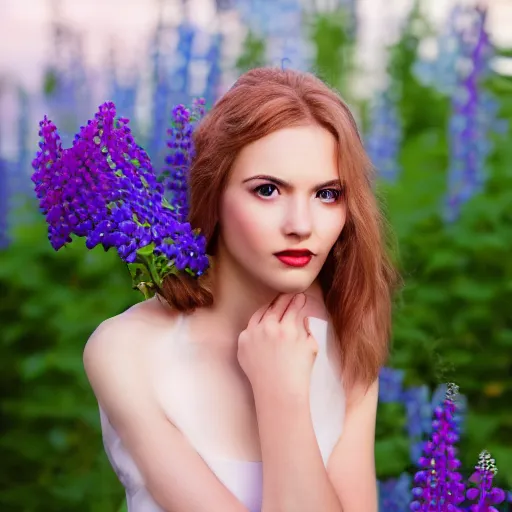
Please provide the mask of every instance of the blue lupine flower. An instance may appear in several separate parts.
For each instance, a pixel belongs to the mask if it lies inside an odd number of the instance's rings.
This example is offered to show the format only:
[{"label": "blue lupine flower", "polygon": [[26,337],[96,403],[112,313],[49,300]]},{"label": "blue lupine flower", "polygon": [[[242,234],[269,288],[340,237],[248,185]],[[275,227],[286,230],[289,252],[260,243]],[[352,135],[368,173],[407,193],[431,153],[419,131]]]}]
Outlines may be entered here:
[{"label": "blue lupine flower", "polygon": [[[208,104],[213,104],[218,97],[218,87],[221,77],[221,69],[220,65],[222,37],[215,33],[211,34],[187,22],[183,22],[177,27],[166,27],[161,20],[156,31],[153,43],[153,85],[154,83],[152,128],[149,144],[149,152],[154,163],[159,167],[163,164],[165,156],[165,141],[161,127],[167,124],[167,113],[172,105],[191,103],[193,95],[205,98]],[[177,38],[177,42],[174,49],[168,42]]]},{"label": "blue lupine flower", "polygon": [[402,512],[407,509],[410,502],[411,485],[412,479],[410,475],[406,473],[402,473],[398,478],[394,478],[383,481],[378,481],[379,505],[379,510],[383,512]]},{"label": "blue lupine flower", "polygon": [[221,64],[221,48],[223,39],[221,34],[215,34],[212,38],[205,61],[209,64],[209,68],[204,90],[201,96],[204,97],[206,105],[211,105],[216,101],[219,95],[219,86],[221,82],[222,73]]},{"label": "blue lupine flower", "polygon": [[461,51],[461,39],[457,31],[457,27],[460,22],[460,18],[464,10],[463,6],[456,4],[449,13],[447,20],[438,37],[437,43],[438,53],[437,58],[432,60],[421,59],[416,62],[413,67],[413,71],[416,77],[425,85],[433,87],[444,94],[451,95],[455,89],[457,84],[457,67],[460,59]]},{"label": "blue lupine flower", "polygon": [[7,247],[9,243],[9,237],[8,233],[9,229],[9,223],[8,219],[9,213],[9,199],[10,195],[8,174],[7,169],[7,163],[4,159],[0,157],[0,249],[3,249]]},{"label": "blue lupine flower", "polygon": [[133,73],[128,77],[121,81],[118,76],[118,70],[116,66],[116,62],[113,53],[110,59],[108,70],[108,80],[109,96],[111,100],[116,105],[116,109],[118,114],[131,120],[132,130],[134,129],[135,110],[138,90],[140,83],[137,73]]},{"label": "blue lupine flower", "polygon": [[71,148],[63,150],[56,126],[45,117],[40,124],[42,141],[33,166],[35,171],[32,177],[41,210],[45,214],[49,229],[49,240],[56,251],[72,240],[71,235],[85,237],[89,249],[101,244],[106,251],[113,246],[126,263],[142,263],[146,266],[153,284],[157,287],[168,273],[184,271],[194,276],[201,275],[209,265],[205,253],[206,243],[204,237],[197,235],[188,223],[178,222],[174,215],[174,209],[164,197],[164,186],[158,182],[147,153],[135,143],[126,118],[116,118],[115,105],[110,101],[100,106],[99,112],[76,135]]},{"label": "blue lupine flower", "polygon": [[304,31],[302,3],[298,0],[284,0],[280,1],[268,0],[237,0],[237,7],[243,22],[249,27],[251,31],[265,40],[266,60],[269,65],[280,67],[285,59],[293,69],[302,70],[308,70],[312,55],[312,50]]},{"label": "blue lupine flower", "polygon": [[29,97],[27,92],[19,87],[18,94],[19,113],[18,117],[19,121],[18,126],[18,162],[17,171],[20,177],[27,177],[30,170],[30,155],[27,147],[29,128],[29,119],[30,115],[29,110]]},{"label": "blue lupine flower", "polygon": [[501,489],[493,486],[493,480],[497,472],[495,461],[487,450],[483,450],[480,454],[478,463],[475,468],[476,470],[468,480],[476,486],[468,489],[466,493],[467,500],[476,502],[469,507],[468,512],[498,512],[494,506],[505,501],[506,493]]},{"label": "blue lupine flower", "polygon": [[380,372],[379,379],[379,399],[382,403],[399,402],[401,401],[403,394],[403,388],[402,390],[404,376],[405,372],[403,370],[399,370],[387,367],[383,367]]},{"label": "blue lupine flower", "polygon": [[403,394],[402,399],[406,409],[407,424],[407,428],[410,441],[411,461],[417,461],[423,450],[423,437],[430,427],[432,415],[432,409],[429,397],[430,394],[427,385],[417,387],[411,387],[405,390]]},{"label": "blue lupine flower", "polygon": [[391,86],[386,90],[379,92],[376,96],[370,112],[370,126],[369,133],[365,136],[367,152],[376,170],[379,177],[387,181],[394,182],[398,177],[401,171],[398,161],[398,157],[402,140],[402,128],[397,106],[398,98],[396,88]]},{"label": "blue lupine flower", "polygon": [[464,500],[465,487],[459,469],[461,464],[456,456],[457,452],[455,445],[459,439],[459,434],[453,418],[455,411],[455,400],[458,390],[457,386],[450,384],[445,399],[441,407],[437,407],[434,412],[434,418],[432,422],[432,433],[431,440],[424,445],[424,455],[418,461],[421,470],[416,473],[414,480],[416,487],[412,488],[413,500],[409,508],[414,511],[429,512],[440,510],[448,512],[463,512],[459,506]]},{"label": "blue lupine flower", "polygon": [[159,153],[164,143],[164,135],[161,127],[165,125],[168,110],[169,82],[166,76],[161,45],[165,35],[162,20],[159,20],[152,42],[152,83],[152,120],[148,143],[148,151],[154,163],[158,164]]},{"label": "blue lupine flower", "polygon": [[190,66],[192,58],[192,49],[197,29],[188,23],[181,23],[178,28],[178,43],[174,55],[174,60],[172,69],[169,77],[171,81],[171,90],[173,94],[173,103],[188,101],[188,96],[190,88]]},{"label": "blue lupine flower", "polygon": [[47,110],[60,127],[63,143],[67,145],[71,143],[75,126],[88,115],[91,107],[91,89],[83,52],[82,36],[68,27],[56,22],[53,26],[53,47],[51,53],[53,61],[46,71],[46,83],[44,100]]}]

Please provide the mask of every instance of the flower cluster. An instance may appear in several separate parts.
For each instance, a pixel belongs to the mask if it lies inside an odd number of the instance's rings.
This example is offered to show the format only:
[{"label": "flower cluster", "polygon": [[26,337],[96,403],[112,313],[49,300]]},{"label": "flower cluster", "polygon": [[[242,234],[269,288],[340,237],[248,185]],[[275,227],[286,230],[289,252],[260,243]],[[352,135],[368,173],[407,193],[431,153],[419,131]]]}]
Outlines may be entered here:
[{"label": "flower cluster", "polygon": [[48,237],[54,249],[58,250],[72,240],[72,235],[86,238],[86,247],[91,249],[100,244],[106,250],[114,246],[121,258],[128,264],[134,280],[134,285],[146,293],[148,288],[155,292],[167,274],[183,271],[193,276],[200,276],[208,266],[204,238],[192,229],[189,223],[178,220],[175,207],[164,197],[165,187],[158,181],[147,153],[135,143],[126,118],[116,118],[116,107],[111,101],[100,106],[98,113],[76,135],[71,148],[63,149],[56,125],[46,118],[40,123],[40,148],[33,163],[34,172],[32,177],[41,210],[46,217],[49,231]]},{"label": "flower cluster", "polygon": [[203,99],[195,99],[190,111],[182,105],[178,105],[172,109],[171,127],[166,131],[169,137],[167,145],[170,151],[165,160],[165,166],[160,175],[160,179],[166,190],[170,192],[170,202],[176,208],[175,215],[179,223],[188,218],[188,193],[187,174],[194,155],[192,137],[196,124],[201,120],[205,113],[205,103]]},{"label": "flower cluster", "polygon": [[[411,502],[411,479],[407,473],[403,473],[399,478],[378,482],[380,509],[387,512],[402,511],[409,505],[410,510],[425,512],[498,512],[493,506],[505,500],[507,494],[500,489],[492,486],[492,480],[497,472],[494,461],[486,451],[482,452],[475,472],[468,480],[475,485],[466,491],[466,486],[459,471],[461,465],[456,456],[457,451],[454,445],[458,442],[462,427],[463,419],[467,406],[466,398],[458,393],[458,388],[455,384],[439,385],[430,398],[427,386],[403,388],[404,371],[383,367],[379,376],[379,401],[385,403],[392,402],[404,404],[406,409],[408,434],[411,442],[411,460],[421,468],[414,477]],[[478,500],[476,504],[465,507],[465,499],[471,501]],[[423,439],[428,433],[429,441],[425,442]]]},{"label": "flower cluster", "polygon": [[440,510],[451,512],[457,512],[462,510],[459,506],[464,500],[464,493],[465,487],[459,469],[461,464],[457,458],[455,444],[459,438],[456,424],[453,419],[455,411],[455,405],[454,400],[458,390],[457,386],[451,384],[448,388],[445,399],[441,407],[437,407],[434,412],[434,418],[432,423],[433,431],[431,438],[424,446],[424,456],[420,458],[419,464],[422,469],[415,474],[414,482],[417,486],[412,489],[414,499],[409,508],[414,511],[428,512]]},{"label": "flower cluster", "polygon": [[[423,446],[423,439],[425,435],[430,435],[432,431],[432,418],[433,410],[442,404],[447,388],[445,384],[439,385],[431,395],[427,385],[404,388],[403,383],[405,372],[394,368],[385,367],[380,370],[379,381],[379,402],[384,403],[399,403],[404,405],[407,419],[407,429],[410,441],[410,459],[415,464],[422,454]],[[466,396],[460,395],[456,403],[456,409],[453,419],[459,429],[461,429],[467,404]]]},{"label": "flower cluster", "polygon": [[498,473],[495,461],[487,450],[483,450],[480,454],[478,463],[475,468],[476,470],[468,481],[477,485],[467,490],[466,496],[469,501],[478,501],[469,507],[469,512],[498,512],[494,505],[502,503],[505,499],[505,493],[502,489],[492,486],[494,476]]}]

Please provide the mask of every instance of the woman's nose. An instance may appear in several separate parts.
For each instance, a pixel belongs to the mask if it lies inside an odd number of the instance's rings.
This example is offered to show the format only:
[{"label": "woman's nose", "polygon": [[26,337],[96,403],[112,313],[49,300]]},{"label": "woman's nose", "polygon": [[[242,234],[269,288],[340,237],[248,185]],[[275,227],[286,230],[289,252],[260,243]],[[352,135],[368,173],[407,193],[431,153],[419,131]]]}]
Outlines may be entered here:
[{"label": "woman's nose", "polygon": [[308,237],[312,234],[313,224],[312,215],[310,202],[302,198],[291,198],[287,205],[284,220],[283,227],[285,235],[290,236],[294,235],[304,239]]}]

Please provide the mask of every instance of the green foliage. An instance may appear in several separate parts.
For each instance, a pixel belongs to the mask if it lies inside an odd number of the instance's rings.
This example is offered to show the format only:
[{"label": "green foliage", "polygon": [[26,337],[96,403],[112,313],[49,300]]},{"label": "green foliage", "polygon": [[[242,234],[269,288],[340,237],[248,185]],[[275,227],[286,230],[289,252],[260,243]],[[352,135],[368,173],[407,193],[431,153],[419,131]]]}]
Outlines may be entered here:
[{"label": "green foliage", "polygon": [[[468,424],[462,459],[467,466],[473,464],[480,450],[488,447],[491,440],[501,476],[512,486],[512,472],[505,466],[512,433],[512,414],[510,410],[512,395],[512,318],[509,311],[512,298],[512,261],[510,257],[512,210],[512,174],[505,163],[512,157],[512,151],[503,143],[495,153],[486,189],[466,204],[458,221],[452,225],[445,226],[439,216],[439,196],[433,180],[423,180],[425,199],[430,186],[431,204],[425,203],[413,222],[410,218],[414,208],[406,188],[401,185],[388,192],[391,223],[399,234],[400,257],[406,286],[395,309],[393,364],[408,370],[409,384],[426,383],[433,387],[440,382],[454,380],[468,398],[471,420]],[[421,182],[421,171],[408,169],[417,179],[410,182]],[[486,436],[478,435],[486,424]],[[492,416],[492,423],[483,419]]]},{"label": "green foliage", "polygon": [[327,15],[323,14],[316,15],[309,22],[310,35],[316,51],[315,60],[312,71],[328,84],[343,93],[345,99],[349,101],[349,80],[354,67],[353,59],[354,47],[353,42],[348,34],[346,12],[342,8]]},{"label": "green foliage", "polygon": [[52,68],[48,68],[45,73],[43,80],[43,94],[46,96],[52,96],[58,88],[58,78],[56,70]]},{"label": "green foliage", "polygon": [[265,58],[266,46],[265,41],[251,31],[249,31],[244,42],[242,52],[238,58],[236,63],[236,67],[241,74],[249,70],[257,67],[261,67],[265,65]]},{"label": "green foliage", "polygon": [[25,222],[16,226],[11,246],[0,254],[0,286],[4,293],[0,305],[0,320],[2,327],[0,343],[0,359],[2,363],[0,386],[9,393],[2,403],[4,430],[0,439],[2,466],[0,470],[0,510],[38,512],[77,510],[115,511],[121,502],[123,493],[109,465],[102,448],[97,405],[82,367],[82,353],[85,343],[98,324],[108,317],[118,314],[141,298],[140,293],[130,290],[130,274],[116,254],[99,249],[88,251],[80,239],[55,254],[48,241],[44,219],[33,207],[22,212]]},{"label": "green foliage", "polygon": [[[399,105],[405,137],[399,157],[403,172],[396,184],[379,183],[378,193],[398,241],[394,255],[406,285],[395,301],[392,366],[406,369],[406,385],[428,384],[431,389],[448,380],[456,382],[468,399],[469,412],[461,445],[461,456],[466,473],[474,465],[482,448],[490,449],[500,470],[497,484],[512,488],[512,316],[509,309],[512,302],[512,170],[512,146],[496,136],[496,149],[489,161],[489,178],[484,191],[466,204],[457,223],[446,225],[439,215],[447,180],[449,99],[417,82],[410,68],[416,58],[419,37],[431,30],[414,14],[406,25],[402,39],[390,49],[389,72],[395,87],[399,88]],[[101,321],[119,313],[143,298],[139,292],[130,290],[130,273],[114,252],[88,251],[80,239],[55,254],[48,242],[43,217],[34,209],[35,201],[18,213],[12,244],[0,254],[0,323],[1,386],[8,396],[2,403],[3,429],[0,444],[2,454],[0,510],[29,512],[68,511],[121,512],[123,493],[103,451],[97,405],[82,368],[82,350],[87,339]],[[348,76],[353,68],[352,43],[345,33],[343,17],[334,14],[311,20],[312,39],[317,49],[314,69],[330,84],[349,96]],[[398,404],[379,404],[376,449],[378,477],[384,478],[415,470],[410,464],[404,409]],[[485,86],[500,99],[501,117],[512,120],[512,79],[494,75]],[[242,71],[264,63],[265,43],[250,33],[237,66]],[[44,87],[50,94],[54,87],[50,74]],[[364,104],[352,106],[364,114]]]}]

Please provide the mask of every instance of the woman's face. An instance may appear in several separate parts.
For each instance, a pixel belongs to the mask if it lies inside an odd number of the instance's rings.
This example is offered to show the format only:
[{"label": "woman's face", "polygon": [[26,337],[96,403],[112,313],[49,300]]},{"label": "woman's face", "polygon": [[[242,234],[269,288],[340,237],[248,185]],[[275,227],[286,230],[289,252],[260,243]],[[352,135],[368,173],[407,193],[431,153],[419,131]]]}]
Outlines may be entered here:
[{"label": "woman's face", "polygon": [[[222,196],[220,208],[220,229],[218,258],[222,258],[222,266],[230,266],[231,274],[249,284],[270,289],[279,293],[295,293],[306,290],[316,279],[331,249],[342,231],[346,217],[346,206],[339,178],[336,140],[331,133],[319,126],[309,125],[279,130],[246,146],[240,153],[234,164],[227,187]],[[276,256],[279,252],[299,249],[309,250],[313,254],[305,266],[293,266],[294,260]],[[295,264],[301,264],[303,261],[295,260]]]}]

